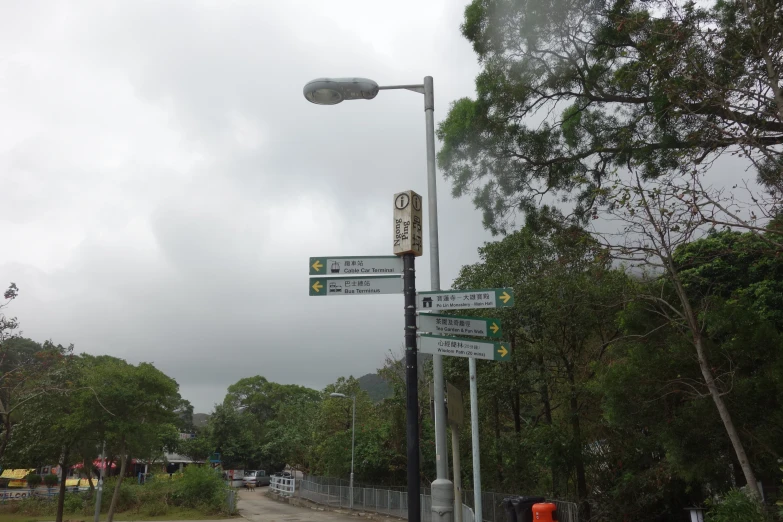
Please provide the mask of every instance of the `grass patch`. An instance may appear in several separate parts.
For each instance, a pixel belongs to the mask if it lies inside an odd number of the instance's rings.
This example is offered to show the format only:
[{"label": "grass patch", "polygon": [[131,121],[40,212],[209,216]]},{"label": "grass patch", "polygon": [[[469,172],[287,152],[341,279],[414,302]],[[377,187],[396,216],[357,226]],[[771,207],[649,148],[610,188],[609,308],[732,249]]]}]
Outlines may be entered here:
[{"label": "grass patch", "polygon": [[[120,487],[115,515],[117,521],[134,520],[199,520],[229,518],[226,489],[223,480],[214,470],[207,468],[188,467],[183,474],[156,480],[152,478],[142,486],[131,480],[123,481]],[[57,504],[55,499],[28,498],[0,504],[0,522],[27,522],[50,521],[55,519]],[[81,493],[66,493],[64,501],[64,520],[92,522],[95,509],[94,498],[87,492]],[[111,479],[105,483],[100,513],[104,519],[110,505],[116,482]]]},{"label": "grass patch", "polygon": [[[115,520],[120,521],[146,521],[179,520],[219,520],[233,518],[229,516],[221,514],[205,514],[195,509],[181,508],[172,508],[165,515],[149,516],[143,514],[129,513],[119,513],[115,516]],[[0,513],[0,522],[50,522],[54,520],[54,515],[44,516],[32,516],[15,513]],[[66,514],[63,520],[90,522],[94,519],[91,516]],[[105,522],[105,513],[102,513],[101,520]]]}]

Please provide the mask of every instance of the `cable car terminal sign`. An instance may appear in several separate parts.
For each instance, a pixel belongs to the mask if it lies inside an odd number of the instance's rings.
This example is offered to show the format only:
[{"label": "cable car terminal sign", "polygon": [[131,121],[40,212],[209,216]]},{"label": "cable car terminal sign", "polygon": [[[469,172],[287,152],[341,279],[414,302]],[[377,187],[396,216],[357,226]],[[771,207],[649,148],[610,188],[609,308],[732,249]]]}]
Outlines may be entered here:
[{"label": "cable car terminal sign", "polygon": [[[309,295],[327,297],[381,294],[403,294],[404,254],[423,255],[422,197],[410,190],[394,194],[393,221],[393,256],[322,256],[309,258]],[[416,297],[418,348],[420,352],[504,362],[510,360],[511,354],[508,343],[452,336],[461,335],[498,339],[502,337],[501,320],[496,318],[468,317],[427,312],[513,307],[514,293],[512,288],[444,290],[417,292]]]}]

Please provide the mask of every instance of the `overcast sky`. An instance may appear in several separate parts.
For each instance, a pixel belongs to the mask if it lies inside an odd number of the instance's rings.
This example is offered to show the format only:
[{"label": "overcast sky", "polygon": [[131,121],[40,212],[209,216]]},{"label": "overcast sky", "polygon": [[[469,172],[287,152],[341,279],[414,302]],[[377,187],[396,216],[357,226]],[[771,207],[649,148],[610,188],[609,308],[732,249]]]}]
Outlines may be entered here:
[{"label": "overcast sky", "polygon": [[[288,0],[284,1],[40,2],[27,0],[0,4],[0,176],[2,180],[0,283],[17,282],[21,295],[7,312],[18,317],[26,337],[75,345],[77,352],[114,355],[135,363],[148,360],[180,382],[182,395],[205,413],[222,400],[227,386],[243,377],[259,374],[273,381],[321,388],[341,376],[366,374],[381,367],[386,351],[402,346],[402,296],[370,296],[318,299],[307,297],[309,256],[391,254],[392,194],[410,188],[426,196],[423,96],[407,91],[382,91],[375,100],[316,107],[305,100],[301,89],[308,80],[324,76],[365,76],[384,84],[420,83],[426,74],[435,77],[436,122],[445,117],[450,101],[474,94],[473,80],[479,69],[471,47],[458,31],[465,3],[451,0],[397,0],[393,2]],[[490,238],[469,199],[454,200],[439,173],[442,286],[448,288],[462,265],[477,261],[476,248]],[[418,289],[430,289],[427,255],[419,259]]]}]

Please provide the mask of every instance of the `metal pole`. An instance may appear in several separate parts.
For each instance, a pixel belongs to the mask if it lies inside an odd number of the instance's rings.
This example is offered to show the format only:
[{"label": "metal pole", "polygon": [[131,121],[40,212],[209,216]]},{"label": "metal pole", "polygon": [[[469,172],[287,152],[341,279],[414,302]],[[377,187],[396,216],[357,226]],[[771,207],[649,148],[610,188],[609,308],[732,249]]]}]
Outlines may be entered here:
[{"label": "metal pole", "polygon": [[406,382],[407,398],[406,405],[407,427],[407,446],[408,512],[408,522],[420,522],[420,483],[418,401],[418,377],[416,324],[415,256],[411,254],[403,254],[404,268],[403,284],[404,288],[405,343],[406,351]]},{"label": "metal pole", "polygon": [[455,423],[452,427],[452,445],[453,465],[455,509],[454,514],[454,522],[462,522],[461,477],[460,452],[459,435],[459,427]]},{"label": "metal pole", "polygon": [[473,462],[474,511],[476,522],[482,522],[483,518],[481,490],[480,455],[479,435],[478,412],[476,359],[472,357],[469,360],[471,419],[472,452]]},{"label": "metal pole", "polygon": [[101,506],[102,498],[103,481],[105,470],[105,442],[104,440],[102,450],[102,467],[100,471],[98,485],[96,495],[95,509],[94,516],[94,522],[99,522]]},{"label": "metal pole", "polygon": [[[453,486],[448,476],[448,453],[446,433],[446,423],[443,368],[442,355],[433,355],[433,373],[435,425],[436,467],[436,479],[432,484],[432,510],[434,522],[452,522],[454,505]],[[434,117],[434,93],[433,78],[428,76],[424,78],[424,106],[425,112],[428,196],[428,217],[430,248],[430,264],[431,290],[440,290],[439,253],[435,150]]]},{"label": "metal pole", "polygon": [[356,394],[353,397],[353,409],[352,432],[352,453],[351,468],[349,488],[350,488],[349,499],[349,505],[350,509],[353,509],[353,498],[354,476],[354,462],[355,440],[355,428],[356,406]]}]

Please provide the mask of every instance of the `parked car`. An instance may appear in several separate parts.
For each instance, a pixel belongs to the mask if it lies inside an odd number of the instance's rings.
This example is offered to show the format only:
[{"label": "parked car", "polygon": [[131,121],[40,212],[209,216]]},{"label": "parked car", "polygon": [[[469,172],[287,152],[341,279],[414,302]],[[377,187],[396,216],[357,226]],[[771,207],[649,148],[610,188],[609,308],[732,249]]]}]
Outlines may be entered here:
[{"label": "parked car", "polygon": [[258,487],[265,486],[269,486],[269,477],[266,475],[264,470],[247,470],[243,479],[244,484]]}]

